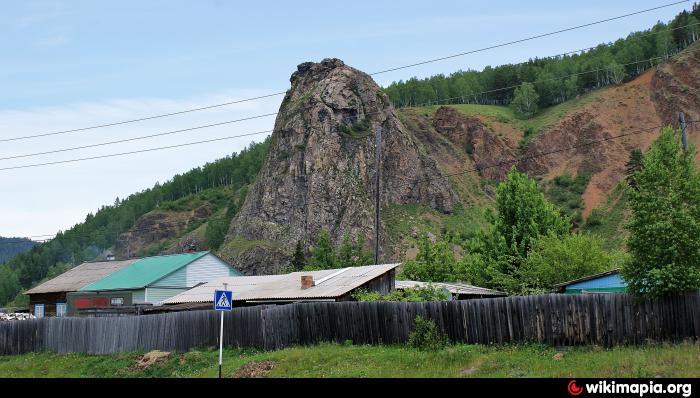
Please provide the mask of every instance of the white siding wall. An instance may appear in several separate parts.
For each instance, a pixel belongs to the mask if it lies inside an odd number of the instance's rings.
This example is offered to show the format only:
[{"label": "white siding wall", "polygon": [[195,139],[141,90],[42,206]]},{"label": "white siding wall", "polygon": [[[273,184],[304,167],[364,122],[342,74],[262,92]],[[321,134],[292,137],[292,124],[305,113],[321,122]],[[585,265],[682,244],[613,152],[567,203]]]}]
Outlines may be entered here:
[{"label": "white siding wall", "polygon": [[237,275],[236,271],[226,263],[215,256],[211,254],[207,254],[185,267],[186,273],[187,287],[193,287],[199,283],[205,283],[221,277]]},{"label": "white siding wall", "polygon": [[170,287],[168,288],[177,287],[190,287],[195,286],[187,284],[187,271],[188,265],[157,281],[149,286],[154,287]]},{"label": "white siding wall", "polygon": [[146,302],[145,297],[145,289],[140,289],[142,290],[136,290],[132,292],[132,303],[135,304],[141,304]]},{"label": "white siding wall", "polygon": [[159,288],[149,287],[145,289],[146,291],[146,297],[149,303],[154,304],[158,304],[164,300],[168,299],[189,289],[184,288],[177,289],[167,288]]}]

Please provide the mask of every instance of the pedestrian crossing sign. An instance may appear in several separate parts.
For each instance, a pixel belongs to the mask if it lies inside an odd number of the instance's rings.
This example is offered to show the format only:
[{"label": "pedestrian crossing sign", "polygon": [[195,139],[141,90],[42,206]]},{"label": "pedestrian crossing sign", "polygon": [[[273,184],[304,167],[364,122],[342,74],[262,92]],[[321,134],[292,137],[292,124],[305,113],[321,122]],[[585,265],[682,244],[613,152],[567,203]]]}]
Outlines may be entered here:
[{"label": "pedestrian crossing sign", "polygon": [[224,290],[215,290],[214,305],[214,310],[225,311],[232,311],[232,292]]}]

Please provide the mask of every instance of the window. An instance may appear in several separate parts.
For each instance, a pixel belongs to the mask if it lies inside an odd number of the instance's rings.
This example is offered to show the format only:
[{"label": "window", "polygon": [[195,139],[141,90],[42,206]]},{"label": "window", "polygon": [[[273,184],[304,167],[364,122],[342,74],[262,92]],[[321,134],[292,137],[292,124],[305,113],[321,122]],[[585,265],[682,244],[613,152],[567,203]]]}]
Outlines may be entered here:
[{"label": "window", "polygon": [[56,317],[65,317],[67,312],[67,307],[66,303],[56,303]]},{"label": "window", "polygon": [[34,309],[34,316],[37,318],[43,318],[44,316],[44,304],[35,304]]},{"label": "window", "polygon": [[111,305],[114,306],[122,306],[124,302],[124,298],[122,297],[115,297],[111,298]]}]

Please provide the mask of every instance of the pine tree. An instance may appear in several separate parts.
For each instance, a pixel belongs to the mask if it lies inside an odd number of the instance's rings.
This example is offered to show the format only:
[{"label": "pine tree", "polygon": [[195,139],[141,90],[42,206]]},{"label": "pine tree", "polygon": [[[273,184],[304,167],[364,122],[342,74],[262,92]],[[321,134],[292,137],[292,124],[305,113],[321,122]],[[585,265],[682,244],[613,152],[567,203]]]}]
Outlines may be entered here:
[{"label": "pine tree", "polygon": [[302,240],[298,240],[296,246],[295,251],[292,257],[291,264],[293,271],[299,271],[303,270],[306,262],[306,257],[303,245],[301,241]]},{"label": "pine tree", "polygon": [[337,259],[331,241],[330,235],[328,231],[322,229],[316,244],[312,250],[312,255],[310,260],[304,268],[306,270],[311,270],[332,269],[337,267]]}]

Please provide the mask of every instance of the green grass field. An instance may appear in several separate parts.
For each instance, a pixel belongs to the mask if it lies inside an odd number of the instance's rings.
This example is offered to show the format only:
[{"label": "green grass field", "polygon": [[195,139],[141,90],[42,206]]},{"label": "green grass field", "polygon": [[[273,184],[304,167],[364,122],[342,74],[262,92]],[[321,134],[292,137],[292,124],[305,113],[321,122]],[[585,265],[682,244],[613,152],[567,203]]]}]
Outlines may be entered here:
[{"label": "green grass field", "polygon": [[[338,344],[322,344],[310,347],[297,347],[271,352],[251,350],[225,350],[223,372],[225,377],[239,376],[294,377],[700,377],[700,343],[685,343],[674,345],[666,344],[606,349],[595,347],[578,347],[560,351],[554,348],[538,345],[491,347],[471,345],[456,345],[438,351],[426,352],[402,346],[358,346]],[[172,355],[143,369],[136,367],[140,354],[134,353],[100,356],[96,355],[39,353],[0,357],[0,377],[216,377],[218,373],[216,349]]]}]

